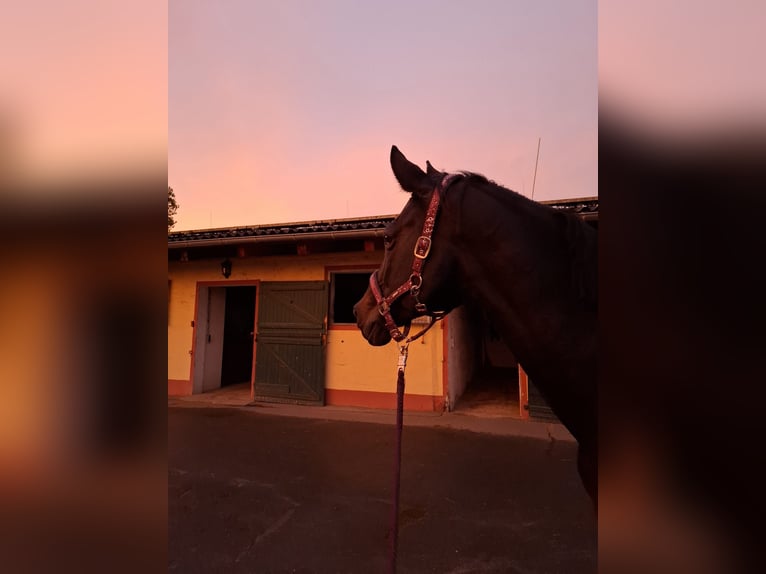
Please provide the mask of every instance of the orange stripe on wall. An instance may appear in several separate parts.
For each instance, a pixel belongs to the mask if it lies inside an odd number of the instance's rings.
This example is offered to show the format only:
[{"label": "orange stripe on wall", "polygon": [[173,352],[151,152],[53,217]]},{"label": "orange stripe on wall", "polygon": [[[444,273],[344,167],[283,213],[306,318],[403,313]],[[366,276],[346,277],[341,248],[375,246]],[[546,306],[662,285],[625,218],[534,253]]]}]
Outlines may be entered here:
[{"label": "orange stripe on wall", "polygon": [[190,380],[184,380],[168,379],[168,396],[187,396],[192,394],[192,384]]},{"label": "orange stripe on wall", "polygon": [[519,379],[519,414],[521,419],[529,419],[528,394],[528,376],[519,363],[518,367]]},{"label": "orange stripe on wall", "polygon": [[[325,404],[336,406],[349,406],[384,409],[396,409],[396,393],[332,389],[325,389]],[[404,405],[405,410],[412,411],[443,412],[445,403],[443,397],[428,395],[405,394]]]}]

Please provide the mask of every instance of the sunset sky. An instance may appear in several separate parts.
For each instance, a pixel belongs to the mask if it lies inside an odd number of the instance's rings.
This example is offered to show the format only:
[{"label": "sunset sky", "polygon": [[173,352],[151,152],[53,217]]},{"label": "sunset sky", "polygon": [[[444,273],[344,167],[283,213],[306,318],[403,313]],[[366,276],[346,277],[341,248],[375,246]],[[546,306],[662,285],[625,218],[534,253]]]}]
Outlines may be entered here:
[{"label": "sunset sky", "polygon": [[169,5],[168,102],[168,178],[180,205],[175,230],[340,218],[397,213],[407,200],[395,182],[387,160],[392,143],[423,168],[427,159],[440,170],[474,170],[524,195],[531,195],[538,139],[542,139],[534,199],[543,200],[597,195],[597,2],[561,0],[554,2],[493,0],[465,1],[389,0],[385,2],[282,0],[252,2],[236,0],[213,2],[171,0]]}]

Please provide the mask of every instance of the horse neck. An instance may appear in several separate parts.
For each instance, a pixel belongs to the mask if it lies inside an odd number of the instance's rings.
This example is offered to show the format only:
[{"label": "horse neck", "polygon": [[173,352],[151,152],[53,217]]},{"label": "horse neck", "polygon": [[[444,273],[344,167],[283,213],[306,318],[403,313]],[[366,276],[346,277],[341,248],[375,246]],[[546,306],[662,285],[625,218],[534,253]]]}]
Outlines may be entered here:
[{"label": "horse neck", "polygon": [[456,253],[462,284],[466,286],[465,298],[477,301],[489,312],[497,328],[519,361],[532,376],[537,375],[538,380],[562,375],[551,371],[561,367],[546,360],[553,346],[570,345],[593,345],[591,336],[583,341],[570,325],[582,325],[582,321],[567,321],[574,315],[591,319],[580,307],[580,297],[573,286],[571,265],[572,247],[565,234],[566,217],[507,190],[499,189],[476,189],[465,186],[463,190],[455,231],[458,239]]}]

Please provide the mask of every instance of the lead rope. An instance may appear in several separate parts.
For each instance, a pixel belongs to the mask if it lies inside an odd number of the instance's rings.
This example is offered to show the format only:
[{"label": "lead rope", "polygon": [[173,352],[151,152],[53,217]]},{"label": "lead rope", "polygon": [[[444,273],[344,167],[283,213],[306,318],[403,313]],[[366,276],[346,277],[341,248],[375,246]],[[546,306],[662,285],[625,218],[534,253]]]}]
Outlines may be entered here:
[{"label": "lead rope", "polygon": [[409,344],[422,337],[438,322],[445,317],[443,312],[431,313],[431,321],[426,327],[416,334],[405,339],[403,344],[399,346],[399,355],[397,365],[397,400],[396,431],[394,473],[394,486],[390,553],[389,574],[396,574],[398,539],[399,507],[401,467],[402,438],[405,382],[405,371],[408,354]]},{"label": "lead rope", "polygon": [[402,437],[403,421],[403,409],[405,385],[405,371],[409,345],[410,341],[408,339],[399,349],[397,383],[397,399],[396,432],[395,450],[393,503],[389,571],[392,574],[396,574],[397,554],[400,488],[401,466]]}]

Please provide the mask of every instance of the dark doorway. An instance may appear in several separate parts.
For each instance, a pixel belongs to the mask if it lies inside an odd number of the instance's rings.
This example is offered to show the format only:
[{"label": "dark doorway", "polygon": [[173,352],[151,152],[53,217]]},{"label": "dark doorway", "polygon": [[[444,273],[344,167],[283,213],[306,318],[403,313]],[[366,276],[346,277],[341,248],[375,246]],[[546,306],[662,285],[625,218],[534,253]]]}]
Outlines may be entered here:
[{"label": "dark doorway", "polygon": [[449,341],[449,363],[448,394],[450,410],[466,414],[486,416],[520,417],[519,382],[519,372],[516,358],[495,329],[491,316],[478,305],[469,303],[456,309],[450,314],[448,331]]},{"label": "dark doorway", "polygon": [[495,330],[491,320],[485,316],[479,327],[478,355],[475,360],[473,373],[458,404],[458,409],[486,415],[519,417],[519,385],[518,364],[513,354]]},{"label": "dark doorway", "polygon": [[226,287],[226,294],[224,336],[221,377],[221,386],[236,384],[247,383],[251,381],[253,357],[256,294],[256,286]]}]

